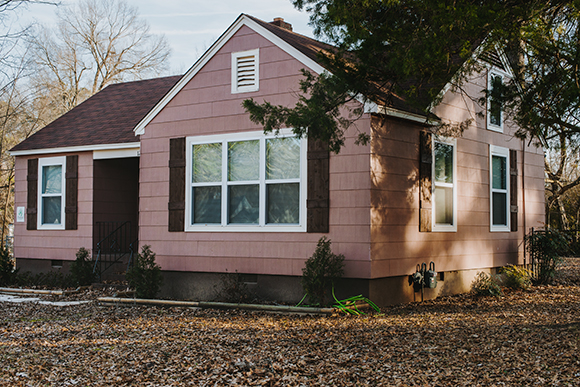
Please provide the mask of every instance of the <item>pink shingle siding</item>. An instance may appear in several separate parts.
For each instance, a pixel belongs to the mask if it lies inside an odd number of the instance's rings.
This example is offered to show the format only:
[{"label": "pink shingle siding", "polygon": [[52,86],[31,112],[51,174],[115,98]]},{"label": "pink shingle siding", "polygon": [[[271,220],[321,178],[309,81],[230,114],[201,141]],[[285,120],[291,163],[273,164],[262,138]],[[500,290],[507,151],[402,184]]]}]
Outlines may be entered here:
[{"label": "pink shingle siding", "polygon": [[[296,102],[292,91],[298,90],[299,70],[305,66],[246,26],[242,27],[172,100],[145,129],[145,133],[141,138],[141,157],[140,230],[140,242],[150,244],[164,270],[243,272],[262,274],[301,275],[302,264],[312,253],[321,234],[295,233],[219,233],[191,232],[171,233],[167,231],[168,173],[169,138],[176,137],[254,131],[261,131],[260,127],[250,122],[240,102],[245,98],[266,99],[273,103],[290,105]],[[330,169],[331,201],[329,238],[333,240],[333,249],[346,255],[349,276],[369,277],[370,271],[369,229],[370,215],[370,196],[366,188],[370,187],[368,147],[353,146],[354,133],[350,133],[347,147],[337,156],[331,156]],[[260,48],[260,91],[231,95],[231,53],[251,49]],[[369,118],[358,122],[358,127],[368,131]]]}]

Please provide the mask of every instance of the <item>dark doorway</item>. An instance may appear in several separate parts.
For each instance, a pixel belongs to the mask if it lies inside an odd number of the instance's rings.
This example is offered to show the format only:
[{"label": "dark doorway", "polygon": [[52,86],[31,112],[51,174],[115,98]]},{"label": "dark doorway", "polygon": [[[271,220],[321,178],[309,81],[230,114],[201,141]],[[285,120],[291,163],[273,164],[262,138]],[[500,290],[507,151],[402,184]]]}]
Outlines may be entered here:
[{"label": "dark doorway", "polygon": [[130,243],[138,239],[139,181],[139,157],[123,158],[94,160],[93,201],[93,248],[96,252],[96,244],[107,235],[99,235],[107,232],[106,230],[116,228],[115,224],[120,225],[126,222],[130,222]]}]

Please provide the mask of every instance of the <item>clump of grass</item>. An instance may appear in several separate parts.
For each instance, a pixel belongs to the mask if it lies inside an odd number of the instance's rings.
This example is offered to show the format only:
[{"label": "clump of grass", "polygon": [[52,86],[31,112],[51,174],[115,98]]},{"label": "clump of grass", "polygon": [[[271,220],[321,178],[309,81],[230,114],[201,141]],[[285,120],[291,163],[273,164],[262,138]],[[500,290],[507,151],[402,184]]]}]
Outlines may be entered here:
[{"label": "clump of grass", "polygon": [[471,286],[472,293],[478,296],[494,296],[498,297],[503,295],[500,285],[497,283],[499,282],[496,276],[489,275],[483,272],[478,272]]},{"label": "clump of grass", "polygon": [[503,284],[507,287],[512,289],[523,290],[528,290],[532,285],[532,277],[530,272],[525,268],[513,265],[509,265],[501,268],[501,273],[503,274],[504,278]]}]

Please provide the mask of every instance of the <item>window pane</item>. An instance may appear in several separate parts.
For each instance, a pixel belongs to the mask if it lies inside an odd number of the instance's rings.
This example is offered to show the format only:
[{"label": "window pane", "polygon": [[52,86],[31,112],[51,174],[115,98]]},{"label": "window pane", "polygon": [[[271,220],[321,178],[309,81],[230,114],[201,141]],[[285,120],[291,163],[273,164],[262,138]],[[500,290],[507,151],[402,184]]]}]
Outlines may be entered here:
[{"label": "window pane", "polygon": [[498,156],[492,156],[492,171],[493,175],[492,182],[492,188],[497,189],[506,189],[506,158]]},{"label": "window pane", "polygon": [[500,193],[494,192],[492,196],[493,203],[493,225],[507,225],[507,193]]},{"label": "window pane", "polygon": [[192,182],[220,182],[222,177],[222,158],[221,143],[214,143],[212,144],[204,144],[194,145],[193,148]]},{"label": "window pane", "polygon": [[490,123],[494,125],[501,126],[501,113],[502,107],[501,102],[501,98],[502,78],[499,76],[491,76],[491,84],[490,86],[491,90],[490,107],[489,111],[490,117]]},{"label": "window pane", "polygon": [[228,223],[258,224],[259,218],[259,185],[237,185],[229,187],[228,198],[229,205],[228,212]]},{"label": "window pane", "polygon": [[299,224],[299,183],[290,183],[288,184],[271,184],[267,185],[267,223],[286,223]]},{"label": "window pane", "polygon": [[42,194],[57,194],[62,192],[62,165],[54,165],[52,166],[43,166],[42,171]]},{"label": "window pane", "polygon": [[221,186],[214,187],[197,187],[193,188],[193,213],[192,215],[193,223],[221,223]]},{"label": "window pane", "polygon": [[300,139],[293,137],[287,137],[283,138],[268,139],[266,142],[266,179],[285,179],[300,178]]},{"label": "window pane", "polygon": [[42,224],[61,224],[61,196],[57,197],[42,197]]},{"label": "window pane", "polygon": [[453,188],[447,187],[435,187],[435,220],[436,224],[453,225]]},{"label": "window pane", "polygon": [[248,141],[232,142],[228,144],[228,181],[238,181],[259,180],[259,140]]},{"label": "window pane", "polygon": [[453,183],[453,146],[449,144],[444,144],[435,142],[434,146],[435,156],[435,182]]}]

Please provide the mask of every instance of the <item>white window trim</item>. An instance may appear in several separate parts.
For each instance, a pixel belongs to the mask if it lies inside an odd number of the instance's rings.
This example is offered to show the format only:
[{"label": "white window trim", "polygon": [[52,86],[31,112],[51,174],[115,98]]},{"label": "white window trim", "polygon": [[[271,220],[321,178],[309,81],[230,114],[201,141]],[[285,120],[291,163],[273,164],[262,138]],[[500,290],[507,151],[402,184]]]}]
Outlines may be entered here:
[{"label": "white window trim", "polygon": [[[490,112],[491,106],[491,96],[487,100],[486,112],[487,124],[487,129],[492,131],[499,132],[503,133],[504,129],[505,115],[502,107],[500,115],[500,124],[499,126],[495,124],[491,123],[491,116]],[[508,76],[505,72],[493,67],[489,69],[487,79],[487,89],[491,92],[492,81],[493,76],[500,76],[503,84],[505,79]]]},{"label": "white window trim", "polygon": [[[432,180],[432,232],[457,232],[457,140],[454,138],[449,138],[432,135],[432,174],[431,172]],[[453,207],[452,211],[453,223],[452,225],[438,224],[436,222],[436,210],[435,191],[436,185],[443,186],[449,186],[449,183],[436,183],[435,178],[435,143],[437,142],[454,146],[453,147],[453,181],[452,185],[453,191]]]},{"label": "white window trim", "polygon": [[[259,71],[260,64],[259,59],[259,49],[245,51],[232,53],[231,56],[231,94],[259,91],[259,78],[260,80]],[[246,86],[238,87],[238,69],[237,62],[238,58],[244,56],[254,56],[255,60],[255,84],[250,86]]]},{"label": "white window trim", "polygon": [[[490,221],[490,232],[511,232],[510,223],[510,172],[509,148],[490,145],[489,166],[489,185]],[[506,225],[493,225],[493,192],[499,192],[506,193]],[[506,161],[506,177],[505,175],[506,183],[506,190],[493,189],[493,156],[505,157]]]},{"label": "white window trim", "polygon": [[[38,173],[37,180],[38,184],[37,193],[37,230],[65,230],[65,208],[66,186],[66,159],[65,155],[60,157],[40,158],[38,161]],[[61,167],[61,185],[62,189],[60,194],[61,198],[61,223],[56,225],[54,224],[42,224],[42,215],[43,211],[42,202],[43,197],[56,196],[58,195],[43,195],[42,193],[43,167],[48,166],[54,166],[59,164]]]},{"label": "white window trim", "polygon": [[[262,131],[230,134],[188,137],[186,141],[186,168],[185,201],[185,231],[192,232],[306,232],[307,162],[307,140],[303,137],[300,144],[300,176],[298,180],[300,184],[299,202],[300,206],[299,224],[265,224],[266,212],[265,144],[265,140],[271,138],[293,136],[292,130],[287,129],[281,129],[279,135],[271,134],[265,135]],[[225,143],[235,141],[246,141],[249,140],[260,140],[260,176],[259,180],[260,194],[259,223],[248,225],[235,224],[231,225],[227,223],[227,147]],[[193,145],[222,142],[222,180],[220,184],[222,188],[221,198],[222,202],[221,225],[214,225],[192,224],[192,204],[191,200],[192,176],[192,154],[191,150]]]}]

